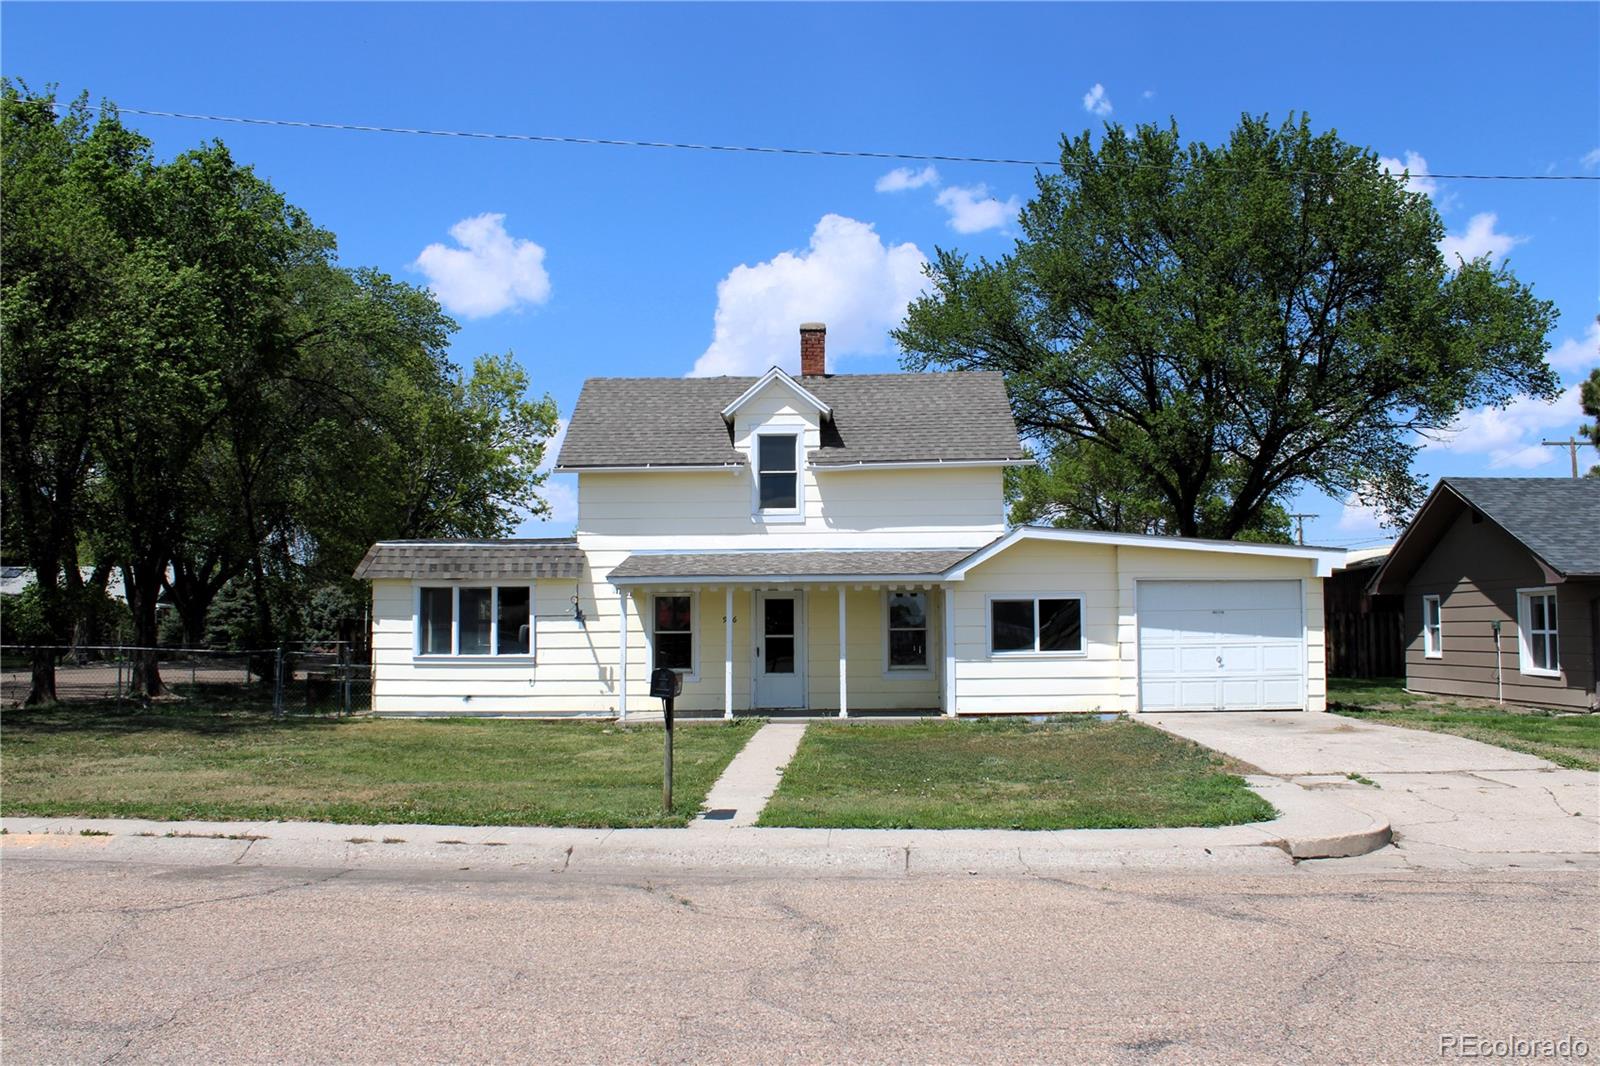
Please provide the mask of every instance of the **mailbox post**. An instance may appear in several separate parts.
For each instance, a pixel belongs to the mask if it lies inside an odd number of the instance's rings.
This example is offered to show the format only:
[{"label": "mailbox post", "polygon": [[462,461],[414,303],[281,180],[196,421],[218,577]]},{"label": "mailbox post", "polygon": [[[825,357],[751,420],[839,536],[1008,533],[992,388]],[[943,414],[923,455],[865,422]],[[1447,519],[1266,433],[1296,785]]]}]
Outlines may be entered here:
[{"label": "mailbox post", "polygon": [[664,752],[662,797],[664,813],[671,815],[673,804],[672,790],[673,782],[673,725],[675,697],[681,693],[682,675],[670,668],[662,667],[653,671],[651,677],[651,696],[663,699],[664,721]]}]

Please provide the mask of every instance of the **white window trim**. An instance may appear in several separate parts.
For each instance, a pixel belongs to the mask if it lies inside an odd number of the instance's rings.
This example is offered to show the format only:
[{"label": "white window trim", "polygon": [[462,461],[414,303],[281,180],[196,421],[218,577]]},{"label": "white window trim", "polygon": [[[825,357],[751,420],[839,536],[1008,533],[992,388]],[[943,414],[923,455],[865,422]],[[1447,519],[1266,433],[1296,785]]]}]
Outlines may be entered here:
[{"label": "white window trim", "polygon": [[[1440,595],[1423,595],[1422,600],[1422,623],[1424,651],[1425,659],[1442,659],[1442,600]],[[1428,613],[1430,602],[1433,606],[1436,619],[1437,637],[1433,633],[1428,621]]]},{"label": "white window trim", "polygon": [[[935,631],[932,622],[932,598],[928,589],[884,589],[881,600],[883,619],[882,631],[883,647],[882,651],[883,675],[886,679],[927,679],[933,676],[933,650],[932,643]],[[923,597],[925,642],[924,647],[925,662],[923,666],[893,666],[890,662],[890,600],[896,592],[914,594]]]},{"label": "white window trim", "polygon": [[[987,658],[994,659],[1034,658],[1043,659],[1072,659],[1088,657],[1087,617],[1084,594],[1075,592],[1021,593],[995,593],[985,597],[985,634]],[[1040,628],[1038,603],[1042,600],[1076,600],[1079,606],[1080,620],[1080,649],[1076,651],[1039,651]],[[993,602],[998,601],[1023,601],[1032,600],[1034,605],[1034,648],[1011,651],[995,651],[993,643]]]},{"label": "white window trim", "polygon": [[[1523,675],[1550,678],[1561,678],[1561,669],[1559,621],[1556,612],[1559,606],[1556,589],[1552,586],[1517,589],[1519,670]],[[1535,596],[1549,596],[1557,623],[1547,630],[1556,639],[1556,669],[1547,669],[1534,665],[1528,637],[1531,629],[1531,599]]]},{"label": "white window trim", "polygon": [[[538,648],[537,593],[535,585],[515,582],[472,582],[450,583],[435,581],[414,581],[412,626],[413,632],[413,657],[415,661],[430,663],[531,663],[536,661]],[[525,653],[460,655],[460,593],[463,588],[486,588],[491,589],[490,648],[498,647],[499,588],[527,588],[529,595],[529,651]],[[421,604],[423,588],[447,588],[451,590],[451,651],[447,653],[422,653],[423,623]]]},{"label": "white window trim", "polygon": [[649,589],[648,614],[645,619],[644,631],[647,653],[647,674],[655,671],[655,625],[656,617],[655,598],[663,596],[687,596],[690,600],[691,669],[687,672],[679,671],[685,685],[699,681],[701,660],[700,653],[700,643],[701,631],[698,593],[692,590],[676,589]]},{"label": "white window trim", "polygon": [[[756,430],[751,434],[749,463],[752,475],[751,498],[752,520],[760,523],[773,524],[785,524],[804,523],[806,515],[806,493],[805,489],[807,425],[803,423],[789,424],[774,423]],[[795,462],[796,504],[795,508],[775,509],[762,509],[760,496],[761,474],[759,464],[762,437],[793,437],[795,442]]]}]

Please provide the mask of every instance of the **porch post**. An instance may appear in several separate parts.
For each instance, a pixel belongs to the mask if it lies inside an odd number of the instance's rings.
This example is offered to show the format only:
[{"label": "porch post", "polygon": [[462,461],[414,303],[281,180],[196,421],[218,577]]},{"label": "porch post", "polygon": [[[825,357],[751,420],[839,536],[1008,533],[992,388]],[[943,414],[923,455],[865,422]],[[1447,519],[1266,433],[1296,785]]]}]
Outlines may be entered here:
[{"label": "porch post", "polygon": [[734,599],[732,585],[725,588],[725,609],[724,618],[725,640],[724,677],[724,698],[725,708],[724,717],[731,720],[733,716],[733,651],[734,643],[733,634],[734,618],[733,605]]},{"label": "porch post", "polygon": [[847,586],[840,584],[838,594],[839,614],[838,618],[839,626],[838,666],[839,670],[839,718],[848,718],[847,701],[847,620]]},{"label": "porch post", "polygon": [[629,593],[626,588],[618,588],[619,618],[618,682],[617,687],[619,720],[626,721],[627,715],[627,682],[629,651],[628,642],[628,607]]},{"label": "porch post", "polygon": [[944,585],[942,591],[942,612],[941,625],[944,655],[942,683],[945,715],[953,717],[957,715],[955,673],[954,632],[954,622],[952,608],[952,596],[950,586]]}]

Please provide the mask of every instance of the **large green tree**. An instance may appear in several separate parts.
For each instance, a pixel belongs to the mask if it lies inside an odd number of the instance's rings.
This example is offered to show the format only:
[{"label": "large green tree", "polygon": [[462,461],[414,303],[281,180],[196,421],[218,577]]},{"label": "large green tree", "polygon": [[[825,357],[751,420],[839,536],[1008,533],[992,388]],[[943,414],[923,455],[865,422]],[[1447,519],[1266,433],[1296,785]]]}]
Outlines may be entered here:
[{"label": "large green tree", "polygon": [[[1600,366],[1590,372],[1587,380],[1581,384],[1580,396],[1583,412],[1594,420],[1580,427],[1580,435],[1584,436],[1596,450],[1600,452]],[[1600,478],[1600,463],[1589,469],[1587,476],[1593,478]]]},{"label": "large green tree", "polygon": [[[112,219],[121,188],[137,180],[140,144],[114,122],[96,122],[84,98],[58,110],[53,95],[32,95],[6,82],[0,102],[0,226],[5,244],[0,264],[0,494],[8,552],[24,559],[35,574],[36,641],[47,646],[69,640],[77,607],[78,563],[96,417],[105,404],[99,367],[123,349],[122,327],[130,313],[119,283],[124,261]],[[55,699],[54,653],[46,646],[34,654],[29,703]]]},{"label": "large green tree", "polygon": [[[333,239],[217,142],[161,163],[108,105],[95,120],[83,100],[68,108],[7,82],[4,89],[4,419],[4,529],[38,573],[41,626],[59,643],[71,628],[79,541],[88,538],[99,572],[112,560],[124,571],[135,645],[154,647],[161,600],[176,606],[187,641],[201,640],[210,604],[231,581],[249,584],[258,642],[293,635],[320,581],[344,580],[370,541],[388,537],[504,534],[523,513],[543,511],[538,466],[557,419],[553,400],[531,397],[528,375],[510,356],[481,358],[466,375],[447,358],[453,324],[430,293],[373,271],[339,267]],[[149,696],[162,691],[156,656],[140,655],[134,683]],[[43,654],[35,666],[34,699],[53,698],[52,662]]]},{"label": "large green tree", "polygon": [[1555,312],[1506,269],[1484,261],[1448,263],[1437,248],[1444,228],[1430,201],[1381,169],[1377,156],[1299,118],[1280,125],[1246,115],[1224,144],[1182,143],[1176,126],[1107,127],[1097,143],[1088,133],[1062,141],[1060,173],[1040,173],[1012,253],[992,262],[941,248],[930,267],[931,290],[912,304],[897,337],[908,369],[984,369],[1004,372],[1019,425],[1034,446],[1042,467],[1014,480],[1018,519],[1042,516],[1069,524],[1223,537],[1282,533],[1282,502],[1306,485],[1401,513],[1413,506],[1424,488],[1410,470],[1419,435],[1443,429],[1465,408],[1506,403],[1520,394],[1554,397],[1558,382],[1543,359]]}]

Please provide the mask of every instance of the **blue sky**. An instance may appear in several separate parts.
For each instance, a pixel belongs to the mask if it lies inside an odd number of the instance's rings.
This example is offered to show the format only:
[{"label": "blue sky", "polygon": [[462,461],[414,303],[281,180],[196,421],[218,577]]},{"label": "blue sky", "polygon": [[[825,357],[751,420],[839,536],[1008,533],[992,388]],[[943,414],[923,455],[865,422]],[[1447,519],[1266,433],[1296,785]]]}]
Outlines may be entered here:
[{"label": "blue sky", "polygon": [[[1600,173],[1600,4],[883,6],[147,5],[7,3],[0,15],[0,66],[8,76],[138,108],[377,125],[1052,159],[1061,132],[1174,117],[1187,139],[1220,140],[1243,111],[1281,116],[1295,109],[1394,160],[1416,154],[1431,172]],[[893,370],[897,359],[885,334],[919,283],[918,265],[937,245],[997,256],[1011,244],[1005,221],[1033,187],[1028,167],[950,164],[885,182],[888,162],[514,143],[240,126],[129,116],[165,156],[217,136],[339,237],[342,259],[436,287],[461,322],[456,359],[512,349],[567,414],[585,376],[751,370],[797,360],[797,322],[827,320],[833,370]],[[1458,249],[1497,253],[1561,311],[1552,358],[1570,385],[1600,359],[1593,321],[1600,301],[1600,188],[1591,183],[1438,181],[1428,184]],[[1426,474],[1565,474],[1566,453],[1536,445],[1541,436],[1566,436],[1580,419],[1571,394],[1554,408],[1532,403],[1469,415],[1454,442],[1427,449],[1417,468]],[[1309,493],[1296,509],[1317,512],[1307,538],[1334,544],[1370,543],[1379,536],[1368,514]],[[565,533],[572,525],[572,485],[553,478],[554,522],[526,524],[526,533]]]}]

